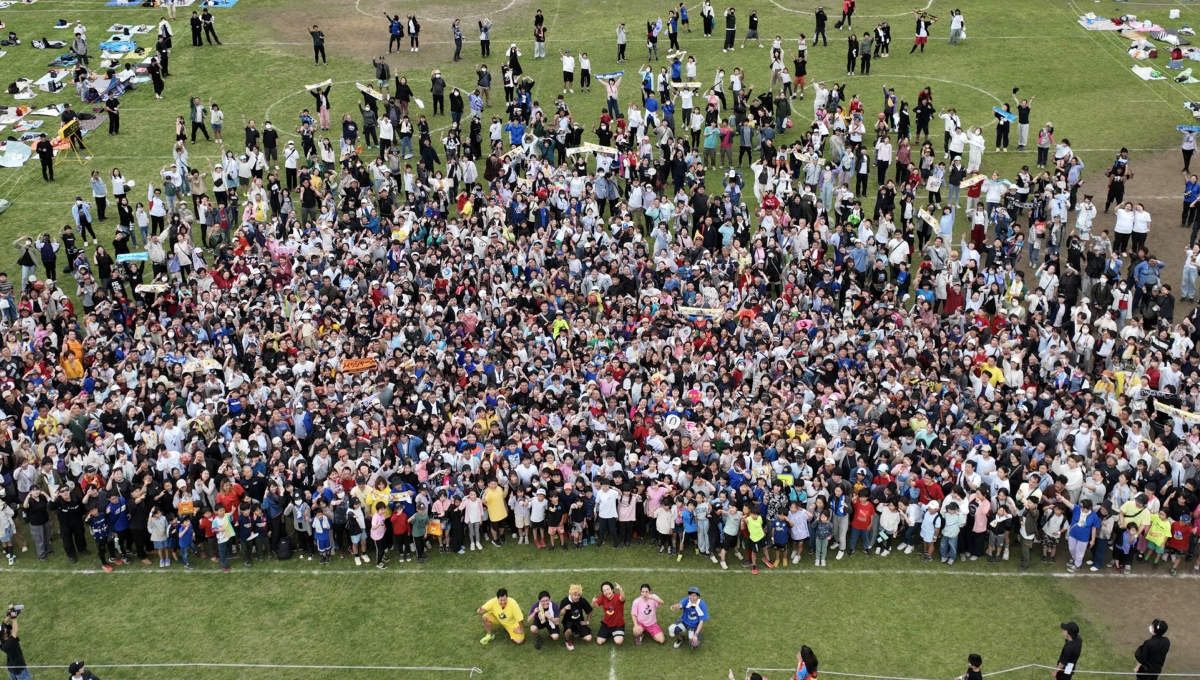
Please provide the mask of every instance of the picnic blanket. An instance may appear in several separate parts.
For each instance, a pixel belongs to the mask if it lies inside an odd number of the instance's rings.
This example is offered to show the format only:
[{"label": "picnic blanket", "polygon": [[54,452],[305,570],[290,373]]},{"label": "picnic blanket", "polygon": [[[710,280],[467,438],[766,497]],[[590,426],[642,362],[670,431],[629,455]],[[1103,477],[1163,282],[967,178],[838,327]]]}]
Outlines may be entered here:
[{"label": "picnic blanket", "polygon": [[32,83],[32,86],[39,87],[47,85],[51,82],[62,82],[70,78],[71,72],[67,70],[56,70],[54,71],[48,72]]},{"label": "picnic blanket", "polygon": [[0,158],[0,167],[19,168],[33,155],[32,150],[28,145],[13,141],[9,141],[4,144],[4,154]]},{"label": "picnic blanket", "polygon": [[1192,76],[1192,68],[1189,67],[1173,78],[1175,82],[1183,84],[1194,84],[1200,82],[1200,80],[1198,80]]},{"label": "picnic blanket", "polygon": [[1166,80],[1166,77],[1161,73],[1155,69],[1145,66],[1134,66],[1131,70],[1140,78],[1145,81],[1158,80]]},{"label": "picnic blanket", "polygon": [[1180,46],[1189,45],[1190,42],[1180,37],[1179,31],[1174,29],[1169,29],[1156,32],[1151,35],[1153,39],[1168,43],[1172,45]]},{"label": "picnic blanket", "polygon": [[113,36],[116,40],[111,39],[99,44],[100,49],[106,52],[113,53],[128,53],[137,49],[137,42],[120,39],[122,36]]},{"label": "picnic blanket", "polygon": [[150,26],[145,24],[133,26],[120,23],[116,23],[108,28],[107,32],[111,34],[131,35],[144,34],[149,33],[154,29]]},{"label": "picnic blanket", "polygon": [[1123,29],[1107,18],[1099,17],[1092,13],[1079,17],[1078,23],[1087,30],[1092,31],[1118,31]]},{"label": "picnic blanket", "polygon": [[29,112],[27,115],[55,117],[55,118],[59,117],[64,110],[64,104],[56,104],[37,109]]},{"label": "picnic blanket", "polygon": [[217,8],[228,8],[237,4],[238,0],[201,0],[200,4],[202,7]]}]

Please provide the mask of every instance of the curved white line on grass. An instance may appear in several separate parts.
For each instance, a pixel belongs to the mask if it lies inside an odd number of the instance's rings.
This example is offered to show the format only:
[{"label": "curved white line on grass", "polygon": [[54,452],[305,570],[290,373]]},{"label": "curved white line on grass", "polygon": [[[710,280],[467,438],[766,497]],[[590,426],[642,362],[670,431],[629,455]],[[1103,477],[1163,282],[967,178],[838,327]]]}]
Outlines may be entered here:
[{"label": "curved white line on grass", "polygon": [[[912,14],[912,12],[904,12],[901,13],[881,15],[855,14],[855,16],[866,18],[888,18],[903,17]],[[776,0],[770,0],[771,4],[784,11],[811,16],[815,13],[801,10],[796,10],[785,7]],[[921,10],[928,10],[934,0],[928,0],[927,4]]]},{"label": "curved white line on grass", "polygon": [[[507,11],[513,8],[519,0],[511,0],[508,4],[502,8],[488,14],[473,15],[456,17],[461,20],[464,19],[474,19],[481,18]],[[378,14],[372,14],[361,9],[360,4],[363,0],[355,0],[355,8],[359,13],[370,17],[375,18]],[[441,22],[446,23],[454,21],[452,19],[425,19],[429,22]]]},{"label": "curved white line on grass", "polygon": [[[987,91],[975,86],[951,80],[932,77],[912,75],[896,75],[890,74],[884,75],[882,74],[878,75],[872,74],[864,77],[870,78],[879,78],[888,79],[893,78],[923,80],[958,86],[974,90],[991,98],[998,103],[1004,103],[1001,99],[995,95]],[[861,78],[864,76],[853,76],[846,82],[852,82],[857,79]]]}]

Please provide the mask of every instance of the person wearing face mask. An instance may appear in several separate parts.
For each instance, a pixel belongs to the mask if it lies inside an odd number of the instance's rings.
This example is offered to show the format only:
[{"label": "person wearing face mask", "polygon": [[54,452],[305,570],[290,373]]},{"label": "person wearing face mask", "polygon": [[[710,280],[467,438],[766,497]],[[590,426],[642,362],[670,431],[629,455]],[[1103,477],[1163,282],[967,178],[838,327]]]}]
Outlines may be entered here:
[{"label": "person wearing face mask", "polygon": [[1149,626],[1150,638],[1144,641],[1135,651],[1136,664],[1134,670],[1137,675],[1137,680],[1158,680],[1171,646],[1170,639],[1165,636],[1168,629],[1168,623],[1156,618]]}]

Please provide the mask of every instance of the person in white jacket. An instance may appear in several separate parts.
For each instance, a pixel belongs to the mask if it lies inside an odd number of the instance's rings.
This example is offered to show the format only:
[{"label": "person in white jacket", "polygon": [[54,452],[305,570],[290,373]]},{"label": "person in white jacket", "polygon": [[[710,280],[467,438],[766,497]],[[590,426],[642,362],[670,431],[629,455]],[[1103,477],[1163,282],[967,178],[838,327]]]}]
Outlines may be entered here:
[{"label": "person in white jacket", "polygon": [[1087,244],[1091,239],[1091,233],[1093,222],[1097,213],[1097,208],[1092,202],[1092,197],[1086,194],[1076,207],[1077,213],[1075,227],[1079,235],[1080,240]]},{"label": "person in white jacket", "polygon": [[968,153],[968,160],[966,170],[968,174],[978,173],[982,163],[982,157],[986,143],[983,134],[982,127],[976,126],[968,131],[966,138]]}]

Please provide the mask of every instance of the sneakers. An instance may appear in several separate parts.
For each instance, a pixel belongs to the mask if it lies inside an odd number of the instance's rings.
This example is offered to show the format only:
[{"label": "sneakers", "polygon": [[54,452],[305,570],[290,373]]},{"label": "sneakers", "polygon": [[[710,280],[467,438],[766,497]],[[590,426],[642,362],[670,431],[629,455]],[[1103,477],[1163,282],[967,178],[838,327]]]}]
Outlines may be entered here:
[{"label": "sneakers", "polygon": [[575,647],[573,643],[569,640],[565,640],[565,646],[568,651],[574,651]]},{"label": "sneakers", "polygon": [[[114,569],[111,565],[105,564],[101,566],[105,572],[110,572],[114,571]],[[12,563],[10,559],[10,567]],[[189,568],[194,568],[190,566],[189,564]]]},{"label": "sneakers", "polygon": [[953,557],[946,562],[947,566],[953,566],[955,560]]},{"label": "sneakers", "polygon": [[682,560],[682,554],[681,552],[677,554],[677,562],[681,562]]},{"label": "sneakers", "polygon": [[683,643],[683,639],[677,639],[673,644],[673,648],[677,649],[681,647]]},{"label": "sneakers", "polygon": [[715,564],[719,562],[718,558],[714,555],[710,555],[711,561]]},{"label": "sneakers", "polygon": [[723,560],[722,559],[719,563],[721,567],[724,571],[728,569],[728,567],[727,563]]},{"label": "sneakers", "polygon": [[840,560],[844,557],[844,553],[845,554],[843,550],[839,550],[835,557],[835,560]]},{"label": "sneakers", "polygon": [[756,565],[751,565],[751,573],[754,574],[758,574],[758,570]]},{"label": "sneakers", "polygon": [[486,645],[496,638],[494,634],[487,634],[480,639],[480,645]]},{"label": "sneakers", "polygon": [[382,562],[376,563],[376,567],[381,570],[387,570],[387,566]]},{"label": "sneakers", "polygon": [[1003,551],[1002,558],[1003,561],[1008,561],[1010,556],[1010,551],[1009,547],[1005,547]]},{"label": "sneakers", "polygon": [[542,639],[539,633],[535,638],[534,643],[534,647],[536,650],[540,650],[542,646]]},{"label": "sneakers", "polygon": [[643,637],[645,637],[640,635],[635,637],[635,645],[637,646],[641,646],[643,642]]},{"label": "sneakers", "polygon": [[222,570],[223,573],[230,573],[231,569],[227,567],[223,567]]},{"label": "sneakers", "polygon": [[354,559],[356,566],[361,566],[362,564],[362,558],[357,555],[356,554]]},{"label": "sneakers", "polygon": [[473,542],[470,546],[470,551],[475,551],[476,549],[475,545]]},{"label": "sneakers", "polygon": [[800,556],[798,552],[793,551],[790,556],[793,563],[798,563],[800,560]]}]

